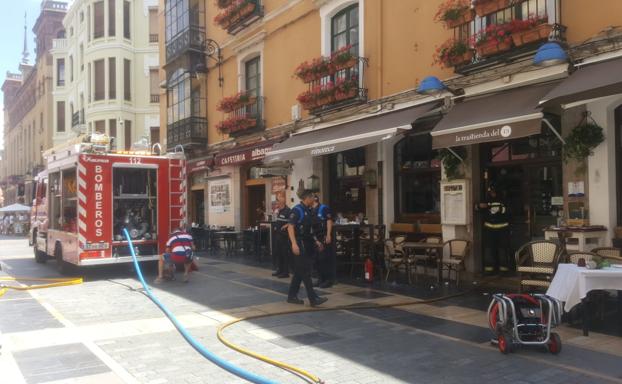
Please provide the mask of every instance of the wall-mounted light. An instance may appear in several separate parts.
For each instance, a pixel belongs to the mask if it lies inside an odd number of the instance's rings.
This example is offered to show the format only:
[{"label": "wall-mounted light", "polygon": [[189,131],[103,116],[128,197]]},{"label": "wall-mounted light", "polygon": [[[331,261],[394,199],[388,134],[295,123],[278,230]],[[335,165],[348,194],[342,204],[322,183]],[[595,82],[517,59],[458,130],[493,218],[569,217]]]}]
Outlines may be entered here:
[{"label": "wall-mounted light", "polygon": [[547,42],[540,47],[534,57],[533,62],[534,65],[545,67],[564,63],[568,61],[568,56],[564,49],[556,42]]},{"label": "wall-mounted light", "polygon": [[376,170],[375,170],[369,169],[371,170],[366,170],[364,173],[364,180],[367,187],[373,188],[377,187],[377,174]]},{"label": "wall-mounted light", "polygon": [[439,94],[447,89],[445,85],[438,77],[434,76],[426,76],[421,82],[415,91],[420,94],[431,95],[435,95]]},{"label": "wall-mounted light", "polygon": [[320,178],[317,176],[313,174],[314,175],[309,176],[307,182],[307,189],[311,190],[313,192],[319,192],[320,190]]}]

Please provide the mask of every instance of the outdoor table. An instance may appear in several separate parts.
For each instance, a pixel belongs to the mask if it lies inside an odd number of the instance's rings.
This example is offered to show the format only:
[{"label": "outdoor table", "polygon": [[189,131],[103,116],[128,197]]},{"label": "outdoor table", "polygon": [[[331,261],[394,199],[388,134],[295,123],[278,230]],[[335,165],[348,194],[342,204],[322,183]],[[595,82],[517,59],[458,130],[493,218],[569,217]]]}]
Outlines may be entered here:
[{"label": "outdoor table", "polygon": [[418,249],[421,250],[437,250],[436,254],[438,274],[438,282],[440,283],[442,280],[442,270],[441,268],[442,256],[444,245],[443,243],[412,242],[405,242],[401,244],[404,251],[405,262],[409,276],[410,276],[410,263],[408,263],[408,258],[411,252],[413,252]]},{"label": "outdoor table", "polygon": [[566,312],[570,311],[576,304],[583,303],[583,333],[586,337],[589,332],[588,315],[587,306],[585,302],[588,292],[595,290],[618,290],[618,299],[622,300],[622,268],[611,267],[602,269],[590,269],[572,264],[559,264],[557,271],[547,291],[547,295],[557,299],[565,303],[564,308]]},{"label": "outdoor table", "polygon": [[349,248],[350,260],[344,264],[349,265],[360,262],[361,245],[360,240],[366,237],[361,236],[365,231],[367,234],[367,238],[373,239],[373,225],[371,224],[347,223],[349,224],[335,224],[333,227],[333,238],[336,243],[337,241],[336,233],[347,234],[346,241],[341,240],[344,246]]},{"label": "outdoor table", "polygon": [[545,238],[547,240],[558,240],[558,232],[569,232],[569,239],[574,239],[577,244],[567,244],[566,247],[567,251],[589,251],[596,247],[604,247],[608,233],[607,229],[601,226],[592,226],[588,227],[549,227],[544,230]]},{"label": "outdoor table", "polygon": [[225,247],[225,255],[230,256],[235,247],[234,245],[241,234],[241,232],[237,231],[218,231],[214,233],[214,234],[223,239]]}]

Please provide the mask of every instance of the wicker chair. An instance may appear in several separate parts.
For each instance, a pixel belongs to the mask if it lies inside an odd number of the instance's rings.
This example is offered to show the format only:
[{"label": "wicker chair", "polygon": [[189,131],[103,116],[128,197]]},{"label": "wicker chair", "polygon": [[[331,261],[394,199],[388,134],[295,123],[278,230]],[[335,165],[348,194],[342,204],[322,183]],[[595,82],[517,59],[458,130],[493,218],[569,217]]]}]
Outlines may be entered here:
[{"label": "wicker chair", "polygon": [[[423,253],[416,253],[416,252],[411,255],[411,264],[414,266],[416,274],[416,269],[419,261],[423,265],[424,271],[424,275],[427,275],[427,270],[429,262],[435,257],[439,257],[436,253],[437,251],[433,249],[426,249],[422,250],[419,250]],[[434,244],[440,244],[442,240],[438,237],[428,237],[420,241],[423,243]]]},{"label": "wicker chair", "polygon": [[603,258],[599,255],[592,252],[576,251],[572,252],[568,252],[568,256],[570,263],[574,264],[578,264],[579,259],[584,259],[586,263],[592,261],[597,261]]},{"label": "wicker chair", "polygon": [[441,271],[448,270],[448,278],[451,279],[451,273],[453,270],[455,274],[456,286],[458,286],[460,281],[459,277],[460,271],[465,270],[465,260],[470,254],[470,243],[468,240],[455,239],[444,242],[444,246],[448,246],[449,252],[444,254],[440,264]]},{"label": "wicker chair", "polygon": [[[392,271],[398,271],[402,267],[406,268],[407,266],[402,248],[400,243],[403,243],[404,240],[397,242],[396,239],[387,239],[384,243],[384,263],[386,271],[385,281],[388,281],[389,276]],[[410,282],[410,275],[409,280]]]},{"label": "wicker chair", "polygon": [[622,260],[622,250],[618,248],[608,247],[598,247],[600,248],[595,248],[590,252],[592,252],[607,259],[613,258],[614,259]]},{"label": "wicker chair", "polygon": [[517,269],[519,276],[521,293],[524,286],[544,288],[548,287],[556,270],[560,253],[560,246],[558,242],[546,240],[539,240],[530,242],[523,245],[515,254]]}]

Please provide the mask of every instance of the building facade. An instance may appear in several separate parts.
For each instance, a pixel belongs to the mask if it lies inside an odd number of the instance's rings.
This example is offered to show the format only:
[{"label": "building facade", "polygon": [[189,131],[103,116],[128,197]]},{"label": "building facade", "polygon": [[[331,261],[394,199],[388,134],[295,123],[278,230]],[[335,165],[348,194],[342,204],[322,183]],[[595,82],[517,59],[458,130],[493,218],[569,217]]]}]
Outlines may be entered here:
[{"label": "building facade", "polygon": [[[17,202],[30,205],[32,198],[32,181],[42,166],[41,152],[52,145],[52,73],[53,69],[51,53],[52,40],[63,33],[62,21],[67,9],[65,1],[41,1],[41,12],[32,30],[35,36],[35,57],[33,66],[28,64],[26,54],[22,61],[19,73],[7,73],[2,89],[4,96],[4,143],[5,149],[3,154],[0,178],[5,190],[5,206]],[[24,50],[27,54],[26,40]]]},{"label": "building facade", "polygon": [[[387,233],[405,233],[414,239],[437,236],[469,239],[473,250],[466,267],[474,273],[482,271],[482,216],[471,207],[484,200],[490,184],[502,188],[511,210],[512,249],[525,242],[544,237],[544,228],[558,225],[558,219],[575,220],[589,213],[589,223],[605,226],[604,243],[609,243],[618,222],[616,196],[621,196],[614,182],[616,160],[620,155],[613,139],[619,102],[615,95],[565,108],[557,102],[544,103],[544,97],[584,64],[616,58],[618,1],[605,1],[596,8],[583,1],[529,0],[513,2],[478,0],[471,3],[457,20],[442,21],[441,1],[319,0],[297,1],[218,1],[162,0],[161,48],[167,56],[162,75],[167,93],[160,106],[166,117],[167,132],[161,135],[170,150],[180,144],[189,155],[190,215],[196,223],[244,228],[256,225],[282,202],[295,203],[297,190],[306,187],[316,190],[325,202],[350,221],[361,214],[372,224],[385,225]],[[585,110],[604,130],[606,140],[594,150],[581,179],[574,163],[563,161],[564,138],[585,121]],[[569,58],[555,63],[533,61],[542,44],[555,41]],[[430,75],[444,84],[432,94],[422,86]],[[176,86],[182,73],[186,86]],[[497,105],[499,100],[506,100],[507,110]],[[599,196],[589,195],[591,188],[598,188]]]},{"label": "building facade", "polygon": [[157,27],[158,7],[157,1],[99,0],[79,0],[72,4],[63,21],[66,36],[54,40],[52,53],[54,69],[53,84],[54,93],[53,122],[53,143],[57,145],[81,134],[104,133],[113,138],[113,146],[118,150],[129,150],[136,141],[142,140],[150,144],[159,140],[159,64]]}]

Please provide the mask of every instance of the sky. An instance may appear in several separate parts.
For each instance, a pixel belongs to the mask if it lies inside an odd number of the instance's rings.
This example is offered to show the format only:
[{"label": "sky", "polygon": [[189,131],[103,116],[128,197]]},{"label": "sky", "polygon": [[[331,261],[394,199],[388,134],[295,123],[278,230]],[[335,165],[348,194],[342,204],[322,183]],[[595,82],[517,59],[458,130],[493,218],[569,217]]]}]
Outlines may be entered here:
[{"label": "sky", "polygon": [[[7,71],[18,72],[18,67],[21,60],[21,54],[23,50],[24,32],[24,13],[27,12],[27,39],[28,49],[30,53],[29,58],[29,64],[34,64],[34,35],[32,31],[34,24],[40,13],[41,0],[0,0],[1,9],[0,16],[0,84],[4,82],[5,76]],[[0,127],[4,127],[4,114],[0,112]],[[3,135],[0,135],[0,149],[3,149]],[[0,92],[0,106],[3,106],[3,99],[2,92]]]}]

